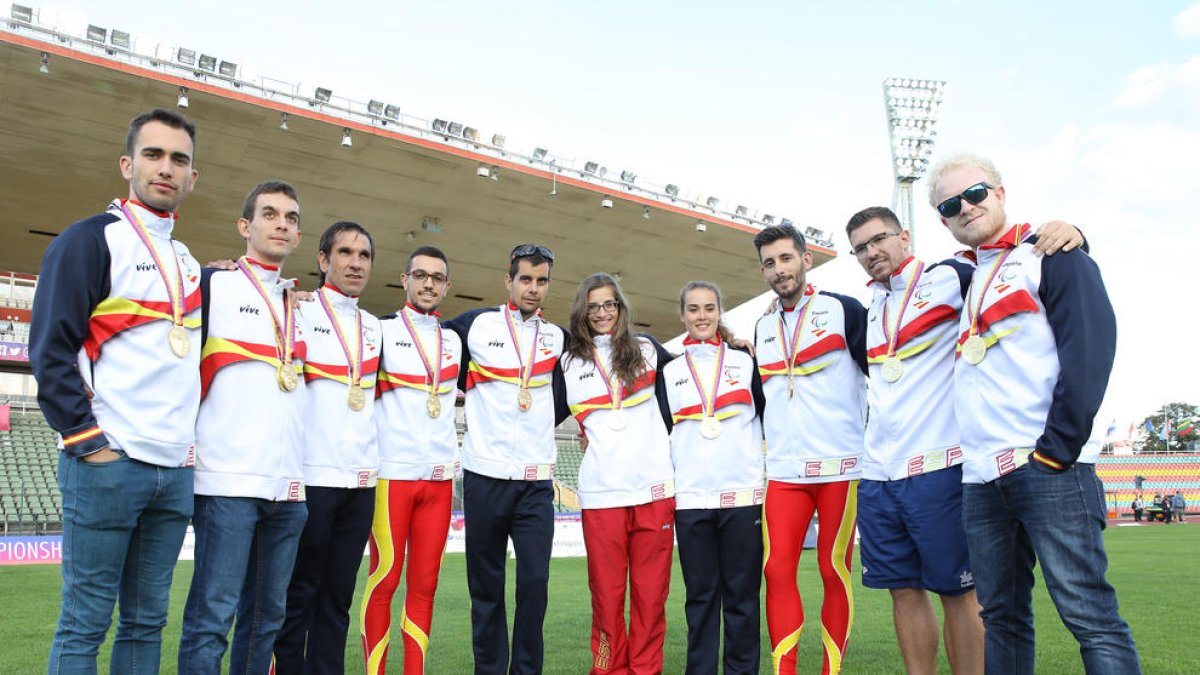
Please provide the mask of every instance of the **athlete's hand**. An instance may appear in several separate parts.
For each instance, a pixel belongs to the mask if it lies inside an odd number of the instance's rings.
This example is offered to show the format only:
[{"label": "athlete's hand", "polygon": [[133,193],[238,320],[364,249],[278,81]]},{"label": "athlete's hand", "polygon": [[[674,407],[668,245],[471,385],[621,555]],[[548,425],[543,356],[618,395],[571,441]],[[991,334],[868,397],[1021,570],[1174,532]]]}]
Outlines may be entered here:
[{"label": "athlete's hand", "polygon": [[315,299],[314,292],[294,290],[291,295],[293,309],[297,307],[299,302],[311,302]]},{"label": "athlete's hand", "polygon": [[205,267],[208,268],[226,271],[230,271],[238,269],[237,261],[230,259],[221,259],[206,263]]},{"label": "athlete's hand", "polygon": [[736,338],[730,343],[734,348],[747,351],[751,357],[755,357],[755,351],[753,343],[742,338]]},{"label": "athlete's hand", "polygon": [[84,462],[98,464],[109,463],[120,459],[121,455],[107,446],[100,450],[81,457]]},{"label": "athlete's hand", "polygon": [[589,443],[588,438],[581,428],[579,439],[581,454],[586,454],[587,449]]},{"label": "athlete's hand", "polygon": [[1040,225],[1037,230],[1038,240],[1035,246],[1035,251],[1040,255],[1052,255],[1060,250],[1066,252],[1082,245],[1084,239],[1080,230],[1074,226],[1059,220],[1054,220]]},{"label": "athlete's hand", "polygon": [[770,302],[764,311],[763,316],[766,316],[774,313],[778,310],[779,304],[779,299],[776,295],[776,297],[772,298]]}]

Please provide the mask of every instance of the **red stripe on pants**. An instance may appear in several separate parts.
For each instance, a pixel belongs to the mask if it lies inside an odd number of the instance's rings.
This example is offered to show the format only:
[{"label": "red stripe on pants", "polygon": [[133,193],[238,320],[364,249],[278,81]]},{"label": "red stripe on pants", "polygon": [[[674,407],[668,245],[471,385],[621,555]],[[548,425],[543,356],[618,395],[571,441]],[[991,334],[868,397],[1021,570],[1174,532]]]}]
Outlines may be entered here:
[{"label": "red stripe on pants", "polygon": [[[674,497],[636,506],[582,510],[582,519],[593,611],[592,645],[593,667],[590,673],[661,673],[663,666],[663,647],[665,635],[665,603],[668,596],[674,539],[673,533]],[[624,618],[627,581],[630,595],[630,625],[627,633]]]},{"label": "red stripe on pants", "polygon": [[[430,631],[435,593],[449,526],[453,489],[453,481],[405,481],[379,479],[376,491],[376,506],[370,541],[370,571],[363,604],[362,634],[367,673],[385,674],[391,623],[391,603],[398,587],[407,549],[408,565],[405,581],[404,615],[409,626],[402,626],[404,638],[404,674],[424,673],[426,641]],[[414,633],[425,638],[414,638]]]},{"label": "red stripe on pants", "polygon": [[814,511],[819,517],[817,560],[824,591],[821,616],[824,657],[823,673],[840,673],[853,619],[852,591],[849,570],[852,560],[857,507],[856,496],[857,480],[814,484],[794,484],[768,480],[763,519],[765,551],[766,613],[775,669],[774,673],[796,673],[796,641],[804,622],[804,613],[797,583],[797,570],[805,536]]}]

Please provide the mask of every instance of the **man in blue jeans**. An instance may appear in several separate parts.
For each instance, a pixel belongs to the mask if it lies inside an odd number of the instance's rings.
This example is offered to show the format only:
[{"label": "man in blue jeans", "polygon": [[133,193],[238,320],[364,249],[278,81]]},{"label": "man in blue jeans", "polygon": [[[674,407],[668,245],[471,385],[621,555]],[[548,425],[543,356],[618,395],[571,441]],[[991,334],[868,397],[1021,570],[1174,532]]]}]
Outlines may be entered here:
[{"label": "man in blue jeans", "polygon": [[194,573],[184,613],[177,672],[219,674],[230,630],[237,616],[229,670],[238,673],[266,673],[271,668],[273,644],[285,617],[286,593],[307,514],[303,476],[302,420],[306,390],[301,373],[307,349],[291,295],[292,281],[281,278],[281,266],[300,242],[300,211],[296,191],[284,181],[268,181],[257,186],[249,195],[236,228],[246,241],[246,253],[231,270],[204,270],[204,341],[200,367],[202,398],[196,431],[195,506],[193,520],[196,544]]},{"label": "man in blue jeans", "polygon": [[199,368],[200,322],[199,267],[185,245],[172,239],[176,208],[190,192],[199,175],[193,165],[195,126],[176,111],[155,109],[132,120],[119,166],[129,185],[128,198],[114,200],[106,212],[69,226],[50,244],[43,261],[33,307],[30,355],[43,415],[60,436],[58,479],[63,498],[62,607],[49,656],[49,672],[96,673],[98,655],[119,597],[119,621],[108,670],[115,673],[157,672],[173,573],[192,509],[194,430],[200,395]]},{"label": "man in blue jeans", "polygon": [[1105,577],[1107,562],[1102,536],[1106,518],[1103,489],[1094,467],[1102,443],[1093,421],[1103,399],[1115,353],[1116,320],[1096,263],[1080,249],[1044,257],[1033,251],[1037,238],[1026,224],[1009,225],[1005,213],[1005,190],[999,174],[989,160],[962,154],[943,162],[930,176],[930,198],[944,223],[959,242],[971,247],[976,264],[959,323],[954,381],[956,414],[963,453],[963,521],[985,628],[985,668],[988,673],[1032,673],[1035,663],[1032,593],[1035,562],[1041,564],[1048,591],[1063,621],[1079,643],[1087,673],[1140,673],[1138,654],[1128,626],[1119,614],[1116,593]]}]

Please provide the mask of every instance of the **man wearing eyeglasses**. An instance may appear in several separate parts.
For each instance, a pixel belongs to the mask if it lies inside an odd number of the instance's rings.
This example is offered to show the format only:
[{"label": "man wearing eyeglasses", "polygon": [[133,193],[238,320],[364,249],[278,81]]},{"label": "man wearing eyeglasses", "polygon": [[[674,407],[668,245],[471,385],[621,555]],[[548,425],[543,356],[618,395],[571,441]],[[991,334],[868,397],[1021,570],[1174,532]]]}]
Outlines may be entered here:
[{"label": "man wearing eyeglasses", "polygon": [[[466,312],[445,325],[460,337],[464,348],[458,386],[466,392],[466,413],[470,426],[463,440],[463,504],[466,527],[467,577],[470,591],[475,668],[477,675],[541,673],[543,664],[542,628],[547,604],[547,585],[554,524],[552,479],[557,451],[554,436],[555,425],[567,416],[565,410],[556,410],[552,388],[563,383],[559,360],[567,341],[565,330],[542,319],[540,309],[549,287],[554,254],[544,246],[528,244],[513,248],[505,281],[509,296],[505,305]],[[505,604],[505,574],[507,542],[511,536],[516,556],[516,604],[510,660]]]},{"label": "man wearing eyeglasses", "polygon": [[955,408],[963,456],[963,521],[985,627],[985,663],[987,672],[1034,672],[1035,660],[1032,606],[1033,566],[1040,563],[1049,593],[1063,621],[1079,642],[1087,672],[1140,673],[1137,650],[1126,622],[1119,616],[1116,592],[1104,577],[1107,562],[1102,536],[1106,513],[1094,465],[1102,443],[1103,427],[1093,424],[1106,388],[1115,352],[1117,323],[1097,266],[1087,254],[1077,249],[1050,257],[1035,253],[1037,237],[1026,224],[1009,225],[1005,211],[1005,189],[999,173],[988,160],[963,154],[938,165],[930,177],[930,201],[956,240],[972,248],[976,263],[959,322],[954,380]]},{"label": "man wearing eyeglasses", "polygon": [[[946,653],[954,674],[983,672],[983,630],[961,518],[962,453],[953,410],[953,372],[958,321],[963,295],[975,267],[966,261],[949,260],[929,265],[911,256],[909,232],[902,230],[897,216],[887,207],[868,207],[851,216],[846,228],[853,253],[872,280],[875,296],[869,308],[865,343],[871,383],[868,395],[870,407],[858,501],[863,586],[889,590],[892,598],[894,625],[908,674],[937,673],[938,624],[928,593],[938,594],[943,609]],[[1043,227],[1037,244],[1051,253],[1060,246],[1069,251],[1083,241],[1076,228],[1056,220]]]},{"label": "man wearing eyeglasses", "polygon": [[455,398],[462,347],[457,333],[442,329],[438,308],[450,287],[448,257],[438,248],[423,245],[411,253],[401,279],[408,300],[404,306],[381,320],[384,342],[375,424],[380,442],[379,480],[375,492],[375,515],[370,538],[370,570],[362,608],[362,632],[367,673],[385,674],[392,623],[392,602],[406,564],[405,594],[399,627],[404,641],[404,673],[424,673],[435,594],[450,521],[454,479],[459,470],[455,416]]}]

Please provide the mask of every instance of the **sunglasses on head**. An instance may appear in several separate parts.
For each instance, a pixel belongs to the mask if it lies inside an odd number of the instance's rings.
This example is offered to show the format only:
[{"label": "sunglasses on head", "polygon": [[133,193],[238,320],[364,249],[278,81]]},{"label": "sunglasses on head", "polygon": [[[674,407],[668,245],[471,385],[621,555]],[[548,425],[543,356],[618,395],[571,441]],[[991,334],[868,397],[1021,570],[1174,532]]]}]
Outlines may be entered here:
[{"label": "sunglasses on head", "polygon": [[993,187],[981,181],[965,189],[960,195],[949,198],[938,204],[936,208],[942,217],[951,218],[959,214],[962,208],[962,199],[973,205],[978,205],[987,198],[989,190]]},{"label": "sunglasses on head", "polygon": [[554,253],[548,248],[540,245],[530,244],[526,244],[515,247],[511,253],[510,261],[520,258],[532,256],[536,254],[550,261],[554,261]]}]

